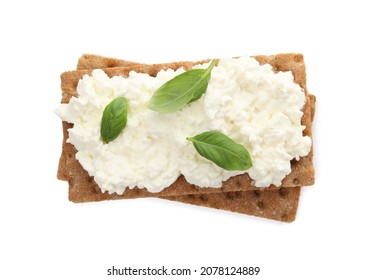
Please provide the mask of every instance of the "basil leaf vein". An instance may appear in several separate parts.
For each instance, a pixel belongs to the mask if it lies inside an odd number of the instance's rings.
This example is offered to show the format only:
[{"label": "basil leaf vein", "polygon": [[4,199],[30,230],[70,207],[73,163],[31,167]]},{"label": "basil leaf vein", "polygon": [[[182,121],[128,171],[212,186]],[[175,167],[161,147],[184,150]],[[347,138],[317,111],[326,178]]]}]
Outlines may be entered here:
[{"label": "basil leaf vein", "polygon": [[217,131],[207,131],[192,137],[187,137],[186,139],[192,142],[195,148],[200,155],[207,159],[211,161],[223,169],[231,171],[236,170],[246,170],[252,167],[252,162],[251,157],[247,149],[242,145],[237,143],[227,136],[221,132]]},{"label": "basil leaf vein", "polygon": [[124,97],[117,97],[108,104],[105,108],[103,112],[101,123],[101,127],[100,131],[102,140],[105,144],[110,142],[117,138],[125,127],[127,122],[128,100]]},{"label": "basil leaf vein", "polygon": [[198,100],[205,92],[208,86],[209,81],[211,77],[211,71],[215,65],[216,61],[213,59],[207,69],[195,69],[189,70],[175,77],[164,84],[155,91],[150,101],[149,108],[160,113],[171,113],[177,111],[189,103]]}]

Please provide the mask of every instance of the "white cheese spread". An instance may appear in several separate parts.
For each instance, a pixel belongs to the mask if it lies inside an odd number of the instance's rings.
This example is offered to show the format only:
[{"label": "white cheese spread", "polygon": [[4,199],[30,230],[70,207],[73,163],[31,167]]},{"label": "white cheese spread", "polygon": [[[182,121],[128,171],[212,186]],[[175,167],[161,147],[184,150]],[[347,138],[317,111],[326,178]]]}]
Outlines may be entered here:
[{"label": "white cheese spread", "polygon": [[[279,186],[283,178],[291,172],[290,160],[308,155],[311,147],[311,139],[301,133],[305,127],[301,125],[302,111],[306,98],[303,89],[294,82],[291,72],[274,73],[270,65],[261,65],[254,59],[246,57],[235,59],[221,59],[218,65],[212,69],[211,77],[206,93],[198,100],[189,104],[175,113],[161,114],[147,108],[154,91],[166,82],[185,70],[162,70],[154,77],[132,71],[127,78],[117,76],[110,78],[101,70],[94,70],[91,76],[85,75],[79,82],[77,88],[78,97],[72,97],[68,104],[61,104],[56,111],[61,119],[74,124],[69,133],[67,141],[75,146],[77,150],[76,157],[86,171],[93,177],[103,192],[122,194],[127,187],[147,188],[149,192],[158,192],[169,186],[183,173],[188,182],[203,187],[221,187],[222,182],[233,176],[247,172],[252,179],[255,186],[265,187],[271,184]],[[244,145],[251,155],[253,166],[246,171],[226,171],[199,155],[191,143],[185,139],[208,130],[219,130],[237,142]],[[103,144],[100,138],[100,126],[102,114],[106,105],[119,95],[128,98],[128,115],[127,124],[120,136],[107,144]],[[202,64],[194,68],[206,68],[209,64]]]}]

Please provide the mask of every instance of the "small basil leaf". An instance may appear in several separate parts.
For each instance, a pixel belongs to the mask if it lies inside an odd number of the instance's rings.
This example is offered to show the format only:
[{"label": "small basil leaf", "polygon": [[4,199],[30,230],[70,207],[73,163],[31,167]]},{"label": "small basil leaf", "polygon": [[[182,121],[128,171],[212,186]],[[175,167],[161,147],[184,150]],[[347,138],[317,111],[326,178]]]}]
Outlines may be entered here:
[{"label": "small basil leaf", "polygon": [[209,160],[213,162],[220,167],[226,170],[246,170],[252,167],[252,161],[249,153],[246,148],[242,145],[235,142],[230,138],[222,133],[218,131],[207,131],[193,137],[187,137],[187,140],[191,141],[199,154]]},{"label": "small basil leaf", "polygon": [[127,121],[128,101],[125,97],[117,97],[106,106],[103,112],[101,123],[101,138],[104,143],[107,143],[117,138],[123,129],[126,125]]},{"label": "small basil leaf", "polygon": [[149,108],[160,113],[171,113],[177,111],[187,104],[196,100],[199,99],[206,90],[211,76],[211,71],[215,65],[215,61],[214,59],[206,69],[192,69],[181,74],[168,81],[155,91],[150,101]]}]

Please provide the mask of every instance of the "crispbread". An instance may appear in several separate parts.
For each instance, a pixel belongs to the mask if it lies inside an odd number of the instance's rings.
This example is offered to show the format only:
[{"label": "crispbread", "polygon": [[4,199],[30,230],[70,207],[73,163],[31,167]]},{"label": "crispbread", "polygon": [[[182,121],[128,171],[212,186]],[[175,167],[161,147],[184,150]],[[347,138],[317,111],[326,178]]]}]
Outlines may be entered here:
[{"label": "crispbread", "polygon": [[224,192],[220,193],[202,194],[193,194],[178,196],[167,196],[162,198],[169,200],[200,206],[202,206],[224,210],[266,218],[286,222],[291,222],[295,220],[297,211],[301,187],[294,187],[290,188],[281,188],[277,190],[264,190],[242,191]]},{"label": "crispbread", "polygon": [[[237,191],[224,193],[196,195],[170,196],[169,199],[192,204],[211,207],[226,210],[269,218],[289,222],[294,220],[298,203],[300,191],[299,187],[293,188],[281,188],[277,190],[270,190],[264,189],[253,191]],[[78,67],[84,67],[89,68],[91,67],[102,68],[98,66],[114,66],[118,64],[120,66],[137,66],[137,63],[113,59],[104,58],[99,56],[85,55],[79,60]],[[64,154],[60,160],[60,167],[57,174],[59,178],[68,179],[65,170],[66,164],[64,163],[66,159]],[[314,96],[310,96],[311,100],[310,115],[312,118],[314,114]],[[90,62],[95,63],[92,67]],[[177,62],[170,65],[177,65]]]},{"label": "crispbread", "polygon": [[[150,193],[144,189],[133,188],[133,190],[127,189],[123,195],[101,193],[98,187],[85,171],[75,159],[75,151],[72,145],[65,142],[68,136],[67,128],[72,126],[64,122],[63,124],[64,132],[63,151],[58,172],[58,178],[69,181],[69,199],[76,202],[95,201],[108,199],[129,198],[151,196],[161,196],[208,193],[228,191],[251,190],[258,189],[250,185],[251,181],[247,174],[241,175],[231,178],[224,183],[222,188],[199,188],[193,185],[188,184],[182,176],[170,187],[157,194]],[[302,55],[298,54],[284,54],[273,56],[262,56],[254,57],[262,63],[268,63],[272,65],[276,71],[282,71],[291,70],[295,78],[295,81],[301,85],[307,94],[305,79],[305,69]],[[283,181],[282,187],[290,187],[313,184],[314,178],[314,172],[312,164],[312,153],[298,161],[292,161],[292,173],[286,177]],[[63,95],[62,102],[67,102],[72,96],[76,96],[76,86],[80,78],[85,74],[90,74],[92,70],[83,70],[66,72],[61,75]],[[124,67],[107,68],[103,70],[110,76],[121,75],[126,76],[132,70],[147,73],[154,76],[162,67],[162,64],[157,65],[143,65]],[[311,135],[311,120],[309,108],[310,104],[309,99],[304,109],[303,123],[306,127],[305,134]],[[181,66],[188,69],[196,63],[191,62],[171,63],[169,67],[175,69]],[[266,189],[276,189],[277,187],[271,186]]]},{"label": "crispbread", "polygon": [[[250,191],[244,191],[230,192],[211,194],[189,195],[162,197],[164,199],[168,199],[191,204],[215,208],[241,213],[247,214],[278,220],[290,222],[294,220],[295,218],[300,192],[300,187],[286,189],[282,187],[278,190]],[[87,68],[92,67],[99,68],[107,66],[113,66],[119,63],[119,66],[138,66],[135,62],[104,58],[99,56],[93,56],[85,55],[80,58],[78,65],[78,69],[85,67]]]},{"label": "crispbread", "polygon": [[[290,222],[294,221],[296,215],[300,193],[300,187],[282,188],[278,190],[237,191],[231,192],[186,195],[161,197],[161,198],[195,205],[208,207],[256,216],[286,222]],[[77,69],[87,69],[100,68],[132,66],[136,66],[140,65],[139,63],[94,55],[84,55],[79,59]],[[310,94],[311,104],[311,119],[313,119],[315,107],[315,97]]]}]

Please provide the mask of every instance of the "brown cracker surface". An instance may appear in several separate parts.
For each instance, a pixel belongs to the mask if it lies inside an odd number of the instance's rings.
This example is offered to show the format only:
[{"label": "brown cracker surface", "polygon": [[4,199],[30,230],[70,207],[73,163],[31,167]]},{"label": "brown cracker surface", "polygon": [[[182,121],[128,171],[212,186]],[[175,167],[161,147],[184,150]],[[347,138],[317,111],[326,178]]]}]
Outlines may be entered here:
[{"label": "brown cracker surface", "polygon": [[295,187],[291,188],[280,188],[277,190],[264,190],[238,191],[204,194],[193,194],[178,196],[166,196],[164,199],[200,206],[208,207],[223,210],[250,215],[286,222],[291,222],[295,220],[297,211],[301,187]]}]

